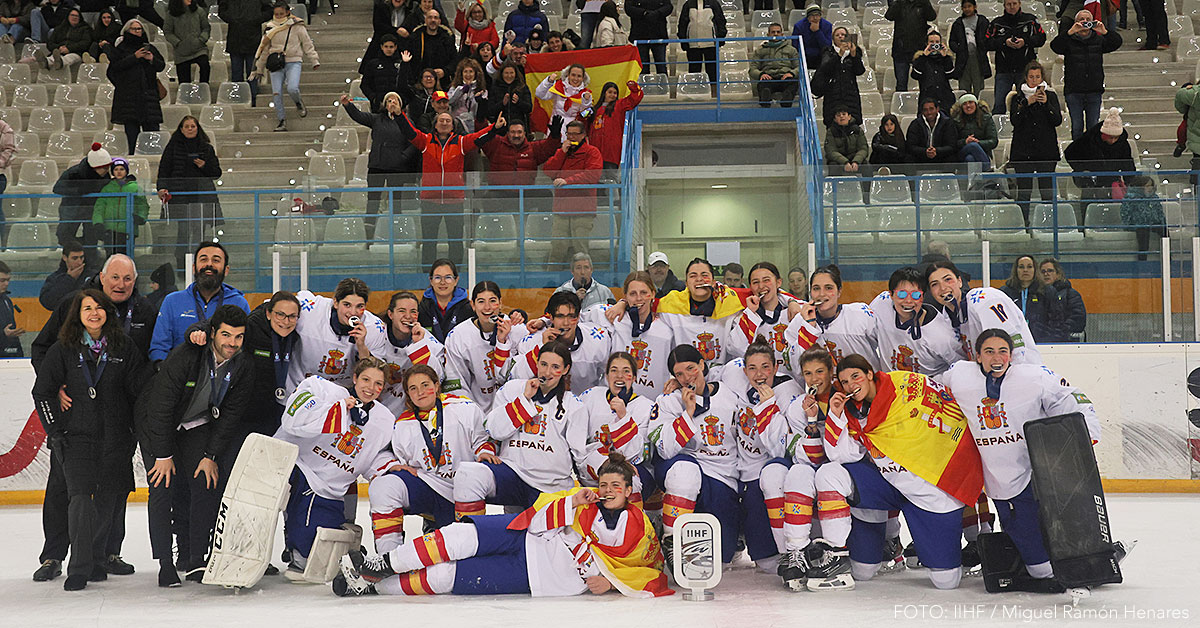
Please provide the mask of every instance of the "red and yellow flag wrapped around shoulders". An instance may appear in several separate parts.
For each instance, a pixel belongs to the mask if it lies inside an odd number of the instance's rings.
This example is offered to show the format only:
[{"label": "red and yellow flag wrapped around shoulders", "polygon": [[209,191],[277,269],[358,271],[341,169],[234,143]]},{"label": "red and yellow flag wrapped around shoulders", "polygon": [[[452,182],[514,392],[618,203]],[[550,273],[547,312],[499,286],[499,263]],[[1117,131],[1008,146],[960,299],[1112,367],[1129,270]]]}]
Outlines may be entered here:
[{"label": "red and yellow flag wrapped around shoulders", "polygon": [[[721,319],[741,313],[745,306],[742,295],[738,290],[730,288],[719,282],[714,282],[713,287],[714,311],[711,318],[716,319]],[[662,313],[687,315],[691,313],[690,293],[685,289],[669,292],[659,299],[657,312]]]},{"label": "red and yellow flag wrapped around shoulders", "polygon": [[[626,97],[629,92],[626,82],[637,80],[640,74],[641,66],[637,48],[631,45],[547,53],[530,54],[526,57],[525,74],[526,83],[532,94],[545,78],[552,75],[557,78],[562,69],[577,63],[584,66],[590,79],[589,87],[598,95],[598,90],[607,82],[614,82],[618,87],[620,97]],[[538,131],[546,131],[552,110],[552,103],[535,99],[535,106],[531,115],[531,126]]]}]

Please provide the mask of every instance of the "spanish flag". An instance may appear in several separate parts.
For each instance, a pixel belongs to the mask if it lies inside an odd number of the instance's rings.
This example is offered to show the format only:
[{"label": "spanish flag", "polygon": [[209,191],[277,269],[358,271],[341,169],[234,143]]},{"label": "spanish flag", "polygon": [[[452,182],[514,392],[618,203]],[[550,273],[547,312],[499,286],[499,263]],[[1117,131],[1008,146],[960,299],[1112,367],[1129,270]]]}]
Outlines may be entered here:
[{"label": "spanish flag", "polygon": [[923,375],[909,372],[875,373],[877,392],[864,423],[847,415],[850,432],[871,451],[884,454],[914,474],[936,486],[965,504],[974,504],[984,488],[981,459],[962,411],[950,392]]},{"label": "spanish flag", "polygon": [[[629,92],[626,82],[637,80],[640,74],[641,66],[637,49],[634,45],[619,46],[558,52],[530,54],[526,57],[525,78],[531,94],[548,75],[557,77],[564,68],[577,63],[584,66],[590,79],[589,87],[598,100],[600,90],[606,82],[614,82],[618,87],[620,97],[626,97]],[[535,130],[546,132],[552,109],[552,102],[536,99],[530,122]]]},{"label": "spanish flag", "polygon": [[[718,282],[713,282],[713,298],[716,302],[711,319],[721,319],[738,314],[743,310],[745,306],[739,294],[732,289]],[[685,289],[669,292],[660,299],[657,310],[659,313],[691,315],[690,293]]]}]

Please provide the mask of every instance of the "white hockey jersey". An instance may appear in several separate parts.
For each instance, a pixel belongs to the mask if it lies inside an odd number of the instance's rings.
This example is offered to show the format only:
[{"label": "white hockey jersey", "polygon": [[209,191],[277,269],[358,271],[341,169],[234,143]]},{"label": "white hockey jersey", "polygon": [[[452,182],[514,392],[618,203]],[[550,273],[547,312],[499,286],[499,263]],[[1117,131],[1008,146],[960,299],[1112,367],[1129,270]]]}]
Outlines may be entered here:
[{"label": "white hockey jersey", "polygon": [[[300,302],[300,311],[296,329],[299,339],[289,366],[288,383],[289,395],[302,380],[315,375],[339,384],[348,389],[352,386],[354,364],[357,358],[357,348],[352,337],[335,333],[331,325],[334,306],[333,299],[301,290],[296,295]],[[370,351],[382,350],[388,343],[386,328],[380,319],[368,311],[363,314],[364,324],[367,330],[366,343]]]},{"label": "white hockey jersey", "polygon": [[775,457],[760,441],[760,434],[772,421],[786,425],[786,417],[782,415],[781,409],[786,409],[796,397],[803,395],[803,388],[793,378],[785,376],[778,377],[773,388],[775,397],[755,403],[751,403],[751,386],[744,372],[744,358],[737,358],[727,364],[722,373],[722,382],[737,395],[739,406],[736,435],[738,450],[738,467],[739,479],[744,482],[757,480],[762,469],[768,461]]},{"label": "white hockey jersey", "polygon": [[647,320],[649,325],[634,336],[632,315],[628,313],[614,323],[609,323],[604,314],[610,306],[606,304],[599,304],[586,309],[580,320],[609,332],[611,352],[624,350],[635,357],[637,370],[634,386],[635,393],[653,400],[662,394],[666,381],[672,377],[667,368],[668,353],[675,347],[673,332],[661,318]]},{"label": "white hockey jersey", "polygon": [[997,499],[1011,499],[1025,489],[1031,479],[1031,468],[1023,427],[1027,421],[1078,411],[1084,415],[1092,442],[1099,442],[1100,424],[1094,407],[1086,396],[1044,365],[1012,364],[996,386],[999,390],[998,398],[992,397],[987,389],[987,379],[978,363],[961,361],[937,379],[948,387],[966,416],[982,461],[985,487],[988,496]]},{"label": "white hockey jersey", "polygon": [[801,375],[799,360],[802,353],[815,344],[820,344],[826,348],[835,364],[846,355],[859,354],[865,357],[875,370],[882,372],[888,370],[880,355],[875,316],[869,305],[855,302],[839,306],[838,314],[830,321],[819,320],[810,324],[801,317],[794,317],[785,333],[788,348],[787,359],[792,374]]},{"label": "white hockey jersey", "polygon": [[[562,340],[571,348],[572,362],[570,373],[571,391],[577,395],[602,382],[605,364],[611,352],[609,335],[601,328],[580,322],[577,326],[574,340]],[[509,379],[524,381],[536,376],[538,358],[542,345],[542,331],[527,335],[518,346],[519,355],[514,360]]]},{"label": "white hockey jersey", "polygon": [[788,304],[793,301],[799,301],[788,295],[780,292],[779,303],[773,312],[767,312],[763,310],[753,311],[747,308],[738,315],[736,325],[731,331],[729,338],[729,350],[731,359],[743,357],[748,347],[759,334],[769,343],[777,355],[777,366],[786,370],[790,370],[784,357],[787,352],[787,336],[786,331],[791,320],[788,309]]},{"label": "white hockey jersey", "polygon": [[666,322],[673,335],[673,345],[691,344],[697,349],[710,367],[723,365],[732,358],[729,354],[729,340],[732,328],[738,325],[738,316],[744,308],[736,292],[719,283],[714,285],[711,303],[712,315],[708,316],[692,314],[692,304],[687,290],[669,292],[660,299],[658,307],[660,320]]},{"label": "white hockey jersey", "polygon": [[578,475],[581,485],[596,486],[596,471],[605,461],[612,450],[620,453],[632,464],[638,464],[643,461],[644,447],[648,433],[650,417],[654,401],[635,392],[626,405],[626,416],[619,419],[609,405],[610,392],[606,386],[596,386],[586,391],[579,399],[586,412],[585,416],[571,418],[572,424],[571,431],[584,431],[586,442],[586,454],[584,460],[578,462]]},{"label": "white hockey jersey", "polygon": [[484,335],[474,320],[467,320],[455,326],[446,338],[445,353],[445,380],[443,389],[447,391],[457,391],[475,401],[486,414],[492,409],[495,394],[508,379],[509,372],[512,367],[511,358],[518,341],[528,333],[524,325],[514,325],[505,343],[498,342],[492,334]]},{"label": "white hockey jersey", "polygon": [[499,443],[497,454],[527,484],[543,492],[562,491],[574,485],[573,472],[575,462],[583,460],[586,454],[585,443],[581,438],[570,439],[583,432],[570,431],[571,421],[582,421],[586,418],[581,404],[576,396],[569,392],[564,393],[561,412],[557,395],[552,395],[546,399],[531,400],[524,397],[525,379],[509,381],[498,391],[492,410],[485,416],[485,427],[489,436]]},{"label": "white hockey jersey", "polygon": [[[401,463],[417,469],[419,477],[445,499],[453,502],[453,480],[458,465],[463,461],[474,461],[480,453],[495,453],[495,445],[488,438],[484,426],[484,414],[476,403],[465,397],[452,394],[444,394],[439,397],[441,411],[437,413],[437,407],[419,416],[410,409],[396,417],[391,443],[394,454]],[[431,445],[436,449],[440,439],[440,451],[431,451]]]},{"label": "white hockey jersey", "polygon": [[959,336],[961,353],[966,360],[975,361],[974,343],[983,331],[994,328],[1003,329],[1013,338],[1012,362],[1019,364],[1043,364],[1043,360],[1023,313],[1010,297],[991,286],[971,289],[960,302],[958,311],[953,313],[946,307],[943,312]]},{"label": "white hockey jersey", "polygon": [[829,395],[817,396],[818,412],[814,420],[810,420],[803,407],[805,392],[794,399],[786,409],[786,432],[779,423],[771,422],[761,435],[772,456],[788,458],[795,464],[806,464],[815,468],[828,461],[824,449],[824,438],[828,409]]},{"label": "white hockey jersey", "polygon": [[370,348],[373,356],[383,359],[387,364],[385,387],[378,399],[398,416],[406,411],[405,394],[402,384],[402,377],[405,371],[415,365],[427,365],[434,369],[440,380],[444,372],[444,348],[431,333],[426,332],[420,342],[410,343],[403,347],[399,346],[385,328],[385,336],[388,341],[383,345]]},{"label": "white hockey jersey", "polygon": [[683,403],[680,390],[658,397],[651,418],[651,438],[663,460],[682,454],[692,456],[698,463],[703,473],[720,481],[736,491],[738,487],[738,447],[735,434],[740,406],[737,396],[729,387],[718,383],[710,383],[708,390],[717,389],[707,395],[707,402],[698,394],[695,416],[688,414]]},{"label": "white hockey jersey", "polygon": [[958,337],[948,319],[931,306],[921,306],[930,313],[930,319],[920,327],[920,338],[915,340],[908,329],[899,329],[897,322],[898,318],[890,292],[884,290],[871,302],[870,307],[876,316],[878,350],[885,362],[885,370],[915,372],[931,376],[943,373],[961,358]]},{"label": "white hockey jersey", "polygon": [[367,413],[367,422],[361,426],[354,423],[345,402],[349,394],[346,388],[317,376],[304,379],[286,402],[281,425],[273,437],[297,445],[300,451],[295,464],[303,473],[313,491],[322,498],[341,500],[360,475],[369,481],[397,462],[390,447],[393,431],[394,415],[382,404],[375,402]]}]

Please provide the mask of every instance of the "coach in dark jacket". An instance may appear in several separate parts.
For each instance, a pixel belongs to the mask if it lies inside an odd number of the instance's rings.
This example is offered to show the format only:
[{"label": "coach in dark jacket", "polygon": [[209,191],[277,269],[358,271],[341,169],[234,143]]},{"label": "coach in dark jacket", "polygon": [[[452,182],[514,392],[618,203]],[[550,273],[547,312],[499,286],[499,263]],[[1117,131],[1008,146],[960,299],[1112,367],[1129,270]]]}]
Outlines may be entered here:
[{"label": "coach in dark jacket", "polygon": [[1009,0],[1005,5],[1005,13],[991,21],[987,34],[987,48],[995,51],[995,106],[994,113],[999,114],[1005,113],[1004,99],[1013,86],[1019,82],[1020,76],[1029,62],[1036,58],[1036,49],[1046,44],[1046,34],[1032,14],[1021,12],[1020,0]]},{"label": "coach in dark jacket", "polygon": [[[968,42],[966,22],[970,17],[960,16],[951,25],[948,44],[956,62],[954,74],[959,80],[960,89],[973,93],[978,97],[981,93],[986,79],[992,76],[992,70],[987,53],[986,35],[991,23],[985,16],[974,13],[975,26],[972,32],[972,38]],[[976,5],[975,0],[961,0],[964,10],[969,6],[973,13]],[[968,63],[975,63],[974,67],[968,67]]]},{"label": "coach in dark jacket", "polygon": [[651,54],[655,61],[655,71],[660,74],[667,74],[667,44],[646,44],[641,42],[668,38],[667,19],[675,10],[670,0],[626,0],[625,11],[630,18],[629,41],[636,44],[640,55],[643,73],[649,73]]},{"label": "coach in dark jacket", "polygon": [[123,124],[127,135],[128,153],[134,154],[138,133],[143,130],[156,131],[164,120],[159,102],[157,74],[165,69],[166,65],[163,57],[156,47],[149,45],[144,29],[141,33],[129,31],[135,24],[141,26],[139,20],[129,20],[122,28],[122,35],[115,44],[104,50],[110,61],[106,75],[114,87],[113,99],[110,118],[114,126]]},{"label": "coach in dark jacket", "polygon": [[[437,259],[430,266],[430,286],[424,293],[418,307],[418,319],[420,324],[430,330],[431,334],[444,344],[445,338],[454,327],[463,322],[475,318],[467,290],[457,285],[459,276],[456,264],[449,259]],[[452,278],[449,282],[445,278]]]},{"label": "coach in dark jacket", "polygon": [[[1093,22],[1089,11],[1081,11],[1068,31],[1060,32],[1050,44],[1051,49],[1064,57],[1063,89],[1072,124],[1072,139],[1078,138],[1086,128],[1098,123],[1104,88],[1104,66],[1103,55],[1119,49],[1122,44],[1122,37],[1115,31],[1108,31],[1102,22]],[[1090,23],[1095,24],[1085,29],[1084,25]]]},{"label": "coach in dark jacket", "polygon": [[1042,282],[1036,268],[1036,262],[1031,255],[1023,255],[1014,260],[1010,276],[1000,289],[1020,308],[1036,341],[1041,342],[1061,342],[1066,335],[1063,325],[1063,314],[1057,293],[1053,287]]},{"label": "coach in dark jacket", "polygon": [[[347,95],[343,95],[340,101],[348,114],[354,121],[371,129],[371,146],[368,164],[368,187],[401,187],[413,184],[413,173],[419,172],[419,150],[411,143],[414,136],[410,125],[402,123],[402,104],[397,94],[390,92],[384,100],[383,109],[379,114],[359,111]],[[373,216],[378,214],[384,192],[368,192],[367,213]],[[372,217],[365,222],[367,240],[375,239],[376,220]],[[398,213],[401,194],[393,194],[392,213]]]}]

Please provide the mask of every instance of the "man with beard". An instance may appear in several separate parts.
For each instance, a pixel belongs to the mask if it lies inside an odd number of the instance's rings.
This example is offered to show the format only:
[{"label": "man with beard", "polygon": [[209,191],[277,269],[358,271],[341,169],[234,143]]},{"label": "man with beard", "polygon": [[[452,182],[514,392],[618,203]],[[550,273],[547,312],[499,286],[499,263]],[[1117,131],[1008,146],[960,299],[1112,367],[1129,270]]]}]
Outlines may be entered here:
[{"label": "man with beard", "polygon": [[193,324],[206,322],[221,305],[228,304],[237,305],[244,313],[249,311],[248,303],[242,292],[224,283],[228,265],[228,255],[224,246],[216,242],[203,242],[197,246],[194,257],[194,282],[186,288],[165,297],[160,308],[149,353],[150,361],[157,363],[166,358],[170,350],[186,340],[188,328]]},{"label": "man with beard", "polygon": [[[155,309],[149,301],[138,293],[135,286],[137,271],[132,259],[121,253],[108,258],[100,274],[84,283],[81,288],[98,288],[113,301],[124,330],[141,352],[148,352],[155,324]],[[47,581],[59,576],[70,542],[67,517],[68,497],[66,482],[58,456],[52,455],[43,506],[43,526],[45,541],[40,558],[42,563],[32,578],[36,581]],[[59,330],[67,316],[75,292],[64,296],[33,343],[31,349],[31,362],[36,373],[50,347],[57,341]],[[101,565],[109,574],[120,575],[133,574],[134,568],[120,559],[120,550],[124,538],[125,500],[118,500],[110,529],[105,562]],[[66,411],[73,401],[65,392],[59,392],[59,405]],[[132,476],[127,489],[133,491]]]}]

